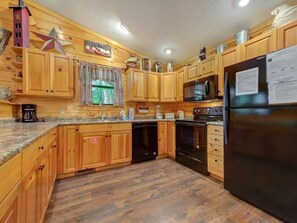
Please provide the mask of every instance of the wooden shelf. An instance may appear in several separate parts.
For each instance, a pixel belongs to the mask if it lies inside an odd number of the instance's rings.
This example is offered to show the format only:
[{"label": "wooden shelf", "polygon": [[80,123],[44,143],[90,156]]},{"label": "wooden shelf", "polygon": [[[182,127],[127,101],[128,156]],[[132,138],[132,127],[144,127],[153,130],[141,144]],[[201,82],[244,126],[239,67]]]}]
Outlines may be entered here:
[{"label": "wooden shelf", "polygon": [[24,48],[20,47],[13,46],[12,49],[15,53],[15,54],[20,55],[22,55],[23,49]]},{"label": "wooden shelf", "polygon": [[23,63],[22,62],[18,62],[12,61],[12,63],[16,68],[21,69],[22,69],[23,65]]},{"label": "wooden shelf", "polygon": [[17,82],[23,82],[23,78],[17,77],[12,77],[12,81],[13,80]]}]

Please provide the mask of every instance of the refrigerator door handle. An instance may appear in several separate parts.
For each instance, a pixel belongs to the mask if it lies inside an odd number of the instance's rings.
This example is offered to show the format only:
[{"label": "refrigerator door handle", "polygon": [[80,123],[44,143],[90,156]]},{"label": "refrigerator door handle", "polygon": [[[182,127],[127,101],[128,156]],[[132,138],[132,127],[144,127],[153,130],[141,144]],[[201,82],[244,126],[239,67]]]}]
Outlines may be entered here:
[{"label": "refrigerator door handle", "polygon": [[229,110],[225,108],[224,110],[223,117],[223,121],[224,125],[223,123],[224,131],[224,144],[226,145],[228,144],[228,140],[229,126]]},{"label": "refrigerator door handle", "polygon": [[228,90],[229,86],[229,76],[227,71],[224,75],[225,75],[224,78],[224,91],[223,104],[223,108],[229,107],[229,88]]}]

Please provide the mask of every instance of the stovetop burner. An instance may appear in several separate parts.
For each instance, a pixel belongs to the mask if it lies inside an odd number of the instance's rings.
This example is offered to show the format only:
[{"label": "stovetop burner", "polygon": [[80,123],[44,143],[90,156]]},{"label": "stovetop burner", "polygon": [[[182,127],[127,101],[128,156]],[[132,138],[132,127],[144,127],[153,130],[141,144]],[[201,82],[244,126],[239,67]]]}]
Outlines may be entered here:
[{"label": "stovetop burner", "polygon": [[198,107],[193,109],[194,121],[197,122],[205,123],[211,121],[222,121],[223,119],[223,108],[221,107]]}]

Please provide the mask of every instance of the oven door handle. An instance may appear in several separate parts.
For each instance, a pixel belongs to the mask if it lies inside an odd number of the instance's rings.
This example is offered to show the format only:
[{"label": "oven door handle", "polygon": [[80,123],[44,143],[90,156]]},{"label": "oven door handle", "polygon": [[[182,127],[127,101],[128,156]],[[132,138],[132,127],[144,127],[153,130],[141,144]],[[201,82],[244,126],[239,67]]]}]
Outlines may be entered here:
[{"label": "oven door handle", "polygon": [[198,162],[202,163],[202,161],[198,159],[185,154],[181,152],[178,152],[179,154],[185,156]]},{"label": "oven door handle", "polygon": [[208,124],[202,123],[188,122],[176,122],[176,125],[189,126],[205,126]]}]

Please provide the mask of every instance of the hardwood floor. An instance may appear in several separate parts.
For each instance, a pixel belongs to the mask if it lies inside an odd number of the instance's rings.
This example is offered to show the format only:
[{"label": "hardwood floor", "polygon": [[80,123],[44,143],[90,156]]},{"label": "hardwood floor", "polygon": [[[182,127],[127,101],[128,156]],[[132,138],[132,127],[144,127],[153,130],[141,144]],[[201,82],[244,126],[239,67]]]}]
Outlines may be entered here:
[{"label": "hardwood floor", "polygon": [[128,166],[120,169],[107,170],[102,172],[95,173],[57,181],[54,190],[45,219],[46,223],[54,222],[73,223],[84,222],[88,223],[103,222],[148,223],[171,222],[218,222],[239,223],[248,222],[279,222],[278,220],[261,211],[229,194],[221,185],[169,159],[162,159]]}]

